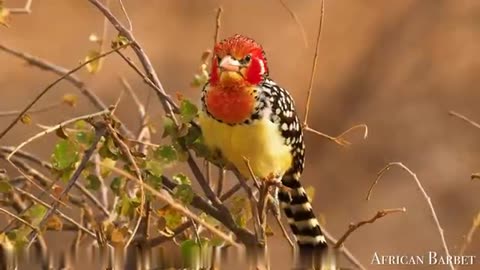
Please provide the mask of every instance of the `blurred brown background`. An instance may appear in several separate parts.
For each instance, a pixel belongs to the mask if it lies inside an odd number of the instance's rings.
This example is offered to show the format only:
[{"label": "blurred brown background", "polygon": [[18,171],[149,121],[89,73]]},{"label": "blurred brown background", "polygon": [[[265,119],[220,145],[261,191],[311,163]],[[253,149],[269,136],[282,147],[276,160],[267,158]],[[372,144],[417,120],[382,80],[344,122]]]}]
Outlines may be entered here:
[{"label": "blurred brown background", "polygon": [[[365,201],[366,191],[380,169],[390,161],[402,161],[417,174],[434,203],[452,254],[457,253],[476,213],[480,210],[480,183],[469,181],[471,172],[480,171],[480,131],[447,114],[450,109],[480,120],[479,66],[480,2],[475,0],[399,0],[395,1],[375,0],[336,0],[326,2],[326,14],[311,110],[310,125],[323,132],[335,135],[355,124],[366,123],[369,128],[369,138],[363,142],[359,131],[348,137],[354,144],[346,149],[313,134],[307,134],[307,162],[303,182],[316,188],[314,207],[326,220],[326,228],[338,238],[346,230],[349,223],[369,218],[378,210],[384,208],[407,207],[407,213],[388,216],[360,229],[345,244],[368,269],[445,269],[445,266],[386,266],[370,265],[374,252],[387,255],[420,255],[430,251],[443,252],[439,236],[431,217],[426,203],[410,177],[398,168],[390,171],[376,188],[372,201]],[[216,6],[223,6],[221,38],[241,32],[262,43],[267,53],[272,78],[290,91],[296,100],[299,112],[303,115],[320,9],[320,1],[286,1],[299,18],[306,31],[309,47],[305,47],[299,29],[279,1],[218,1],[124,0],[133,23],[135,36],[151,58],[165,88],[171,93],[180,92],[192,99],[199,98],[199,90],[189,86],[193,74],[197,72],[201,53],[212,46]],[[103,18],[86,0],[48,0],[33,2],[33,14],[13,16],[10,28],[0,27],[0,43],[42,57],[69,68],[77,65],[94,46],[87,38],[92,33],[101,34]],[[20,109],[57,76],[26,65],[21,61],[0,51],[0,111]],[[118,56],[113,55],[106,60],[100,73],[92,76],[83,70],[78,74],[108,103],[114,102],[122,88],[117,76],[126,76],[143,99],[149,89]],[[32,115],[34,122],[49,125],[76,115],[92,112],[94,108],[81,96],[77,109],[61,108],[49,112]],[[277,235],[272,240],[273,269],[282,269],[289,257],[287,243]],[[2,140],[1,145],[15,145],[40,130],[20,124]],[[39,106],[58,101],[64,93],[78,93],[70,84],[63,82],[48,93]],[[119,117],[134,128],[138,127],[135,108],[129,100],[123,100],[119,110]],[[51,137],[28,146],[27,150],[49,156],[54,141]],[[480,261],[480,237],[476,235],[466,254],[477,256],[477,266],[462,269],[478,269]],[[160,127],[160,107],[154,98],[150,112],[156,126]],[[24,1],[6,0],[7,7],[22,6]],[[4,129],[13,118],[0,118],[0,129]],[[116,1],[112,1],[116,14],[122,15]]]}]

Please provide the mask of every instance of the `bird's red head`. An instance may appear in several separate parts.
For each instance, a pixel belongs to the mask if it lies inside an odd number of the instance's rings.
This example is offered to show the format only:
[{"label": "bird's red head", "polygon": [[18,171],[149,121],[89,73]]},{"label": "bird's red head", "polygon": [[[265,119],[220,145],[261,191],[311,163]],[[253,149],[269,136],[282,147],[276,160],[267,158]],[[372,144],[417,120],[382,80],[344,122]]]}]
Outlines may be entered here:
[{"label": "bird's red head", "polygon": [[256,87],[268,73],[267,64],[262,47],[253,40],[249,38],[239,35],[235,35],[216,44],[213,56],[209,84],[209,88],[206,95],[205,102],[206,107],[209,113],[217,119],[230,124],[242,123],[250,117],[254,111],[255,107],[255,100],[254,93]]},{"label": "bird's red head", "polygon": [[220,42],[215,46],[212,61],[210,79],[210,84],[214,86],[220,85],[225,87],[234,86],[251,86],[260,83],[264,77],[268,74],[268,70],[267,63],[264,52],[261,46],[253,40],[247,37],[237,34]]}]

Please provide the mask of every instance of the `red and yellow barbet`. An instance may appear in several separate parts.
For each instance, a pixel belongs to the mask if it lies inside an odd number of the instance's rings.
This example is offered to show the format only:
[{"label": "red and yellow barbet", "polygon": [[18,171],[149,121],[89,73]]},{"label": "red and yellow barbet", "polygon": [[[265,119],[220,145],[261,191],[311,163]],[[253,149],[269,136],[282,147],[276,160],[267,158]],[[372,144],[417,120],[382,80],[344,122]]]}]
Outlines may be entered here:
[{"label": "red and yellow barbet", "polygon": [[302,127],[297,116],[293,100],[288,91],[282,88],[269,78],[269,71],[265,54],[261,46],[252,39],[239,35],[235,35],[216,44],[212,61],[210,77],[202,92],[202,111],[200,115],[200,124],[206,145],[213,151],[219,152],[225,159],[231,163],[246,177],[250,177],[249,169],[245,162],[244,158],[248,159],[254,174],[258,179],[266,179],[272,176],[278,177],[285,188],[280,189],[278,197],[299,246],[303,248],[326,247],[326,242],[305,191],[299,181],[304,167],[304,144]]}]

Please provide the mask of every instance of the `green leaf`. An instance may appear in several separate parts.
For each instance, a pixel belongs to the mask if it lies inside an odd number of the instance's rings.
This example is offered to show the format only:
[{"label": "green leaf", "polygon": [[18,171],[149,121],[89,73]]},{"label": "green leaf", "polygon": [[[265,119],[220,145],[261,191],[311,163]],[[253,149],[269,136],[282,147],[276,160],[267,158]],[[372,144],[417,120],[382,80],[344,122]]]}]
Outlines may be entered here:
[{"label": "green leaf", "polygon": [[145,168],[148,172],[154,176],[159,177],[163,174],[163,166],[161,162],[154,160],[147,160],[145,163]]},{"label": "green leaf", "polygon": [[181,201],[185,204],[187,205],[191,203],[194,197],[194,193],[192,189],[191,185],[187,184],[182,184],[177,186],[176,186],[173,191],[173,196]]},{"label": "green leaf", "polygon": [[178,131],[173,120],[167,117],[164,117],[163,119],[164,131],[162,135],[162,138],[164,138],[168,136],[170,136],[174,138],[178,135],[177,134]]},{"label": "green leaf", "polygon": [[125,183],[125,179],[121,177],[114,177],[110,185],[110,187],[113,193],[118,196],[121,194],[121,191]]},{"label": "green leaf", "polygon": [[74,142],[67,140],[63,139],[55,145],[55,148],[51,158],[53,168],[60,171],[70,168],[74,167],[75,163],[79,160],[79,156],[78,147]]},{"label": "green leaf", "polygon": [[20,120],[23,124],[28,125],[30,125],[32,123],[32,119],[30,115],[26,113],[24,114],[23,114]]},{"label": "green leaf", "polygon": [[[92,74],[97,73],[100,69],[102,65],[102,61],[100,58],[96,59],[95,58],[99,57],[101,55],[99,51],[94,50],[90,50],[85,59],[86,62],[91,61],[90,63],[86,64],[86,68],[88,72]],[[93,59],[95,59],[96,60],[90,61]]]},{"label": "green leaf", "polygon": [[12,190],[12,186],[10,184],[7,180],[0,180],[0,193],[6,193],[11,191]]},{"label": "green leaf", "polygon": [[108,158],[105,158],[101,160],[100,173],[102,177],[107,178],[112,172],[113,171],[109,168],[111,167],[115,167],[116,161],[112,159]]},{"label": "green leaf", "polygon": [[101,182],[99,178],[95,175],[91,174],[86,177],[87,182],[86,187],[86,188],[92,190],[96,191],[99,190],[100,186],[101,186]]},{"label": "green leaf", "polygon": [[181,119],[183,123],[187,123],[191,121],[196,117],[198,113],[198,109],[197,106],[192,103],[188,100],[183,98],[180,104],[180,111]]},{"label": "green leaf", "polygon": [[171,163],[176,160],[177,160],[177,152],[175,148],[171,145],[163,145],[154,150],[154,154],[153,152],[155,159],[157,159],[167,164]]},{"label": "green leaf", "polygon": [[175,175],[171,178],[175,181],[180,184],[191,185],[191,182],[189,178],[185,175],[181,173],[179,173]]},{"label": "green leaf", "polygon": [[241,227],[245,227],[250,219],[252,218],[252,215],[250,203],[248,199],[244,196],[234,196],[231,201],[231,205],[230,210],[234,218],[236,223]]},{"label": "green leaf", "polygon": [[200,243],[195,239],[188,239],[183,241],[180,245],[181,254],[183,262],[183,266],[189,269],[200,269],[202,266],[202,258],[211,258],[212,251],[209,239],[201,238]]},{"label": "green leaf", "polygon": [[117,160],[120,155],[120,153],[114,142],[111,137],[106,137],[105,141],[103,143],[98,152],[101,157],[104,158],[109,158],[115,160]]},{"label": "green leaf", "polygon": [[182,222],[183,218],[182,214],[178,211],[170,207],[167,206],[163,208],[158,210],[157,213],[160,217],[165,219],[166,225],[170,230],[172,230],[179,226]]},{"label": "green leaf", "polygon": [[120,208],[119,214],[122,216],[132,218],[135,212],[135,210],[140,204],[140,202],[138,198],[131,198],[126,195],[123,195],[121,199]]},{"label": "green leaf", "polygon": [[40,222],[43,218],[47,212],[47,208],[42,205],[38,204],[34,204],[25,214],[25,215],[30,222],[33,226],[38,226]]},{"label": "green leaf", "polygon": [[160,190],[162,187],[162,179],[161,177],[149,174],[148,173],[146,180],[147,184],[149,185],[156,190]]}]

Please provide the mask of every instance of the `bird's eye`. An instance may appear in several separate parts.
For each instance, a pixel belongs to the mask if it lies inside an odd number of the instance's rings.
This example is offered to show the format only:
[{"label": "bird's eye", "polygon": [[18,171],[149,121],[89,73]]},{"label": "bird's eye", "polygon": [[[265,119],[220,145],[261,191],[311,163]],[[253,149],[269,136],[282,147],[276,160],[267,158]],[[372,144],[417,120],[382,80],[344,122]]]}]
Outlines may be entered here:
[{"label": "bird's eye", "polygon": [[251,58],[251,55],[247,55],[244,59],[245,64],[246,63],[250,62]]}]

